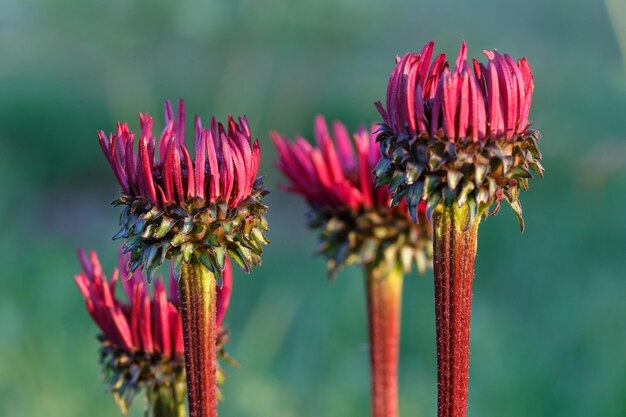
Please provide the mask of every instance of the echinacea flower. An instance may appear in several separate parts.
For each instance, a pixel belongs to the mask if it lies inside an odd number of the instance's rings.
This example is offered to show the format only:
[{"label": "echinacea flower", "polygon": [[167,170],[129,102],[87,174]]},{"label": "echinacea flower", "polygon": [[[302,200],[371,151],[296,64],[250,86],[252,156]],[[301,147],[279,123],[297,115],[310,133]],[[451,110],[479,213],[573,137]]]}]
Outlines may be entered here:
[{"label": "echinacea flower", "polygon": [[[135,396],[142,390],[146,400],[147,411],[156,416],[174,416],[181,417],[185,415],[184,401],[186,394],[185,384],[183,331],[176,280],[170,273],[168,289],[160,278],[155,279],[152,295],[145,282],[145,277],[138,271],[130,273],[127,268],[127,256],[120,255],[118,268],[113,270],[110,280],[106,277],[96,253],[92,251],[88,254],[79,249],[78,253],[83,272],[73,277],[85,301],[88,312],[100,330],[100,360],[107,383],[107,389],[112,392],[122,412],[126,414]],[[228,333],[221,323],[228,307],[232,285],[232,269],[226,260],[223,288],[217,292],[218,319],[216,324],[219,336],[216,343],[224,358],[228,359],[223,346],[228,339]],[[118,282],[122,285],[124,297],[117,294]]]},{"label": "echinacea flower", "polygon": [[435,42],[428,42],[420,53],[408,53],[397,62],[388,84],[386,110],[379,101],[376,106],[383,118],[378,137],[383,155],[376,168],[377,183],[381,185],[388,184],[395,203],[405,200],[411,211],[422,201],[426,201],[430,215],[441,202],[448,207],[454,203],[459,207],[467,204],[472,221],[477,215],[487,215],[489,207],[495,202],[494,214],[498,211],[501,199],[508,201],[523,227],[522,212],[519,197],[520,188],[526,190],[532,170],[543,176],[538,146],[539,132],[531,130],[528,119],[534,86],[533,78],[530,66],[525,58],[515,61],[508,55],[501,55],[497,50],[484,52],[489,61],[486,65],[474,59],[471,65],[467,62],[467,47],[463,41],[454,69],[449,67],[445,54],[440,54],[431,62]]},{"label": "echinacea flower", "polygon": [[334,121],[331,134],[324,117],[317,116],[314,131],[316,147],[300,136],[292,143],[275,133],[271,135],[279,153],[278,167],[290,181],[286,189],[302,196],[311,208],[310,227],[321,230],[318,252],[326,256],[329,275],[333,278],[341,267],[355,264],[364,267],[368,301],[372,382],[372,413],[374,417],[397,417],[397,374],[402,282],[403,272],[409,272],[414,262],[422,273],[432,261],[432,225],[426,220],[423,210],[412,212],[411,216],[422,218],[419,223],[413,222],[404,204],[388,209],[389,196],[385,187],[376,190],[372,170],[379,158],[375,137],[365,129],[360,129],[351,137],[345,125]]},{"label": "echinacea flower", "polygon": [[114,238],[125,238],[124,251],[130,253],[130,272],[141,267],[148,280],[166,259],[171,259],[176,276],[180,276],[179,289],[181,300],[190,414],[194,417],[214,417],[216,413],[216,370],[215,327],[216,314],[215,287],[221,285],[221,274],[228,256],[247,272],[261,261],[262,246],[268,242],[263,233],[268,229],[265,217],[267,207],[260,201],[267,193],[257,175],[260,159],[259,142],[253,141],[246,117],[235,120],[230,116],[226,127],[212,119],[209,128],[203,128],[199,116],[194,119],[194,155],[185,145],[185,105],[181,99],[176,117],[169,102],[165,103],[165,126],[158,141],[152,133],[153,119],[147,114],[140,114],[141,130],[135,152],[135,136],[126,123],[119,123],[115,133],[108,138],[102,131],[98,132],[99,141],[122,189],[122,195],[114,204],[124,206],[120,219],[121,229]]},{"label": "echinacea flower", "polygon": [[434,42],[428,42],[420,53],[408,53],[398,60],[388,83],[386,109],[379,101],[375,104],[383,118],[378,135],[382,156],[374,171],[379,186],[388,186],[395,205],[405,202],[411,212],[425,202],[428,216],[434,219],[434,262],[438,363],[439,417],[462,417],[466,416],[467,400],[471,301],[478,226],[481,219],[498,212],[501,200],[505,199],[514,211],[523,230],[522,208],[519,199],[520,190],[527,190],[533,171],[543,177],[541,154],[538,148],[539,132],[530,129],[529,115],[534,85],[532,71],[526,59],[516,60],[495,50],[483,51],[488,61],[485,65],[474,59],[471,65],[467,60],[467,47],[463,41],[454,67],[450,68],[443,53],[432,60]]},{"label": "echinacea flower", "polygon": [[372,170],[378,161],[380,154],[373,135],[364,128],[359,129],[351,136],[343,123],[335,121],[332,126],[332,135],[323,116],[318,116],[315,120],[314,134],[317,146],[312,146],[306,139],[298,136],[294,142],[290,142],[273,131],[271,136],[279,153],[278,168],[291,182],[284,188],[303,197],[311,208],[310,227],[321,230],[318,252],[326,256],[329,275],[333,277],[343,266],[377,264],[385,260],[392,269],[400,263],[405,272],[409,272],[414,262],[421,274],[431,263],[431,226],[425,221],[423,226],[416,226],[417,218],[423,217],[424,211],[408,213],[404,204],[388,209],[389,197],[386,187],[375,188]]},{"label": "echinacea flower", "polygon": [[124,194],[114,204],[125,206],[120,219],[121,229],[115,238],[126,238],[125,249],[131,253],[131,271],[141,265],[149,277],[166,258],[173,258],[177,274],[181,263],[196,259],[217,275],[223,269],[226,252],[247,272],[260,261],[262,245],[268,242],[263,234],[267,227],[264,217],[267,207],[261,204],[261,198],[267,193],[257,175],[260,159],[259,140],[252,141],[247,119],[243,117],[236,121],[230,116],[226,127],[211,118],[210,128],[203,128],[199,116],[194,117],[195,135],[194,159],[185,144],[185,103],[180,99],[177,118],[168,100],[165,105],[165,126],[158,140],[152,135],[153,119],[147,114],[140,114],[140,133],[137,148],[135,152],[135,136],[126,123],[118,123],[116,131],[108,139],[103,131],[98,132],[99,141]]}]

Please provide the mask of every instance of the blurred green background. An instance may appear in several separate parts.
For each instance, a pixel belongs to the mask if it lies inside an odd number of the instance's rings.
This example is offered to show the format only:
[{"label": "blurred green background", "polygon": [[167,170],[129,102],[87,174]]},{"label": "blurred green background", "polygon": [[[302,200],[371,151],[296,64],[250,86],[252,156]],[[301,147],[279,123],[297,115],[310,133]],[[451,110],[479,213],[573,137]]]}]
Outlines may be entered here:
[{"label": "blurred green background", "polygon": [[[310,135],[316,112],[345,121],[350,128],[378,119],[372,102],[383,97],[395,54],[418,50],[430,39],[437,40],[437,49],[455,55],[461,38],[467,39],[472,56],[494,47],[532,62],[536,83],[532,120],[542,132],[546,180],[532,180],[531,191],[522,195],[527,229],[522,235],[508,207],[481,226],[474,297],[469,416],[626,417],[626,59],[626,4],[623,0],[513,1],[306,0],[153,1],[4,0],[0,9],[0,219],[0,415],[8,417],[111,416],[119,414],[111,397],[102,391],[97,360],[96,329],[71,278],[79,270],[74,251],[78,246],[97,249],[108,272],[113,268],[118,211],[108,205],[117,193],[116,183],[96,142],[96,129],[112,130],[118,119],[138,128],[138,111],[150,111],[160,127],[162,100],[185,97],[189,112],[223,119],[228,113],[247,114],[262,145],[262,170],[274,192],[268,197],[272,242],[252,277],[237,273],[231,310],[225,319],[232,331],[231,353],[243,366],[230,370],[220,416],[366,416],[369,412],[365,311],[361,274],[357,269],[346,270],[332,286],[326,281],[324,262],[311,256],[316,237],[305,228],[305,205],[279,190],[269,130]],[[432,274],[407,277],[404,298],[400,404],[402,416],[433,416],[436,412],[436,377]],[[136,402],[132,415],[141,416],[141,401]]]}]

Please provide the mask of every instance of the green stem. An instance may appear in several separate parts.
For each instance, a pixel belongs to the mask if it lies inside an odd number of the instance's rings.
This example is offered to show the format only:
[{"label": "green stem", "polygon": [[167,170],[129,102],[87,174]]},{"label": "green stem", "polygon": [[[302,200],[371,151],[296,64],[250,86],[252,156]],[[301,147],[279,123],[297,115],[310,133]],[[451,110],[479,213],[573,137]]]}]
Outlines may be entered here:
[{"label": "green stem", "polygon": [[479,218],[469,222],[469,210],[467,206],[459,208],[455,206],[436,210],[434,217],[434,261],[438,380],[438,417],[465,417],[467,406],[470,328],[472,288]]},{"label": "green stem", "polygon": [[370,348],[372,417],[398,417],[398,366],[403,274],[402,265],[396,265],[391,268],[384,262],[379,265],[368,265],[365,269],[365,281],[367,297]]},{"label": "green stem", "polygon": [[190,417],[216,417],[216,281],[214,275],[205,267],[200,262],[182,263],[179,285],[185,349],[185,361],[187,380],[187,393]]}]

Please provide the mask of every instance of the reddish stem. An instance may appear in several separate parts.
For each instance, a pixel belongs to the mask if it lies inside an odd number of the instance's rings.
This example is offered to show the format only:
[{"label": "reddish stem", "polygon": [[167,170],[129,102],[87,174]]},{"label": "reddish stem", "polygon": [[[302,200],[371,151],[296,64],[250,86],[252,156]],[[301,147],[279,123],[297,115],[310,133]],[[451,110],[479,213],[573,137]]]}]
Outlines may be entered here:
[{"label": "reddish stem", "polygon": [[187,393],[190,417],[216,417],[216,289],[216,284],[214,275],[200,263],[183,263],[179,285],[185,349],[185,359],[187,382]]},{"label": "reddish stem", "polygon": [[384,266],[366,268],[366,285],[368,305],[369,331],[370,345],[372,412],[372,417],[398,417],[398,367],[402,285],[403,274],[401,266],[397,266],[390,271],[385,270]]},{"label": "reddish stem", "polygon": [[434,265],[438,376],[438,417],[465,417],[467,406],[470,328],[472,286],[479,219],[468,224],[469,209],[465,206],[461,208],[445,208],[435,213],[434,220]]}]

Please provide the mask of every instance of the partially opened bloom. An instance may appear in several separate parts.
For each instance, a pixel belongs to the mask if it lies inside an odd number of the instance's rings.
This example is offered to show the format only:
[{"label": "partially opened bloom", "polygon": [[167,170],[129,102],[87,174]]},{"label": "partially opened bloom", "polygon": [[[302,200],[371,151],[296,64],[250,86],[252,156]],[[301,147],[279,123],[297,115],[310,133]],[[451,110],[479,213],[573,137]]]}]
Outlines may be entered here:
[{"label": "partially opened bloom", "polygon": [[523,229],[519,190],[527,189],[532,170],[543,176],[538,146],[539,132],[530,129],[529,115],[534,85],[531,69],[525,57],[516,61],[508,55],[502,55],[496,50],[483,52],[489,61],[485,64],[473,59],[471,64],[467,62],[467,48],[464,41],[452,69],[443,53],[432,60],[434,42],[428,42],[420,53],[408,53],[398,60],[390,78],[387,90],[386,108],[379,102],[375,104],[383,118],[378,137],[383,155],[375,171],[378,183],[389,186],[395,203],[405,200],[412,212],[422,200],[427,203],[429,216],[440,202],[450,207],[454,202],[459,208],[467,203],[472,219],[478,215],[487,215],[490,206],[496,202],[495,214],[502,198],[506,199],[516,213]]},{"label": "partially opened bloom", "polygon": [[217,274],[223,269],[226,252],[247,271],[260,262],[262,247],[267,241],[263,234],[267,227],[264,216],[267,208],[260,201],[267,192],[262,185],[262,179],[257,177],[260,159],[260,149],[258,140],[253,141],[246,117],[236,121],[230,116],[226,127],[212,119],[209,128],[204,128],[198,115],[194,119],[194,157],[185,144],[185,103],[180,100],[176,117],[169,102],[165,102],[165,125],[158,139],[152,134],[153,120],[148,114],[140,114],[140,134],[135,147],[135,136],[126,123],[118,123],[116,131],[107,138],[103,131],[97,132],[100,144],[122,189],[122,196],[114,203],[125,205],[120,220],[121,229],[115,238],[126,238],[125,250],[131,253],[131,271],[141,266],[149,277],[166,258],[172,258],[177,274],[181,263],[195,259]]},{"label": "partially opened bloom", "polygon": [[212,119],[209,128],[204,128],[199,117],[194,118],[194,156],[185,144],[185,104],[180,100],[176,117],[169,102],[165,103],[165,125],[158,140],[152,133],[153,119],[147,114],[140,114],[141,130],[136,148],[134,134],[125,123],[118,123],[116,132],[108,137],[102,131],[98,132],[99,141],[122,189],[122,195],[114,204],[124,206],[120,219],[121,229],[114,238],[125,238],[124,251],[130,253],[130,272],[141,267],[148,280],[166,259],[171,259],[176,276],[180,276],[179,287],[182,309],[188,394],[190,413],[193,417],[215,417],[217,397],[216,348],[212,342],[216,337],[216,286],[222,286],[221,276],[228,255],[247,272],[261,261],[262,246],[268,242],[263,233],[268,229],[265,217],[267,207],[260,201],[267,193],[257,175],[260,161],[260,148],[257,140],[253,141],[246,117],[235,120],[229,116],[226,127]]},{"label": "partially opened bloom", "polygon": [[[156,279],[151,293],[141,272],[130,273],[127,268],[127,256],[119,256],[119,266],[113,270],[110,280],[105,275],[96,253],[79,250],[79,258],[83,271],[74,277],[78,287],[85,300],[88,312],[100,329],[100,359],[107,382],[107,389],[111,391],[122,412],[126,413],[136,395],[143,389],[147,410],[156,416],[184,416],[185,382],[183,329],[175,277],[170,273],[168,289],[161,278]],[[221,323],[228,307],[232,285],[232,269],[226,260],[223,289],[217,293],[218,317],[217,326],[220,335],[217,342],[226,358],[223,346],[228,337],[228,333]],[[121,285],[124,297],[117,293],[118,281]]]},{"label": "partially opened bloom", "polygon": [[[292,143],[273,131],[271,136],[279,152],[278,167],[289,180],[286,190],[303,196],[311,208],[310,226],[321,230],[318,252],[328,257],[328,272],[332,277],[341,267],[354,264],[365,265],[386,261],[392,270],[399,262],[406,272],[410,271],[412,263],[416,263],[419,271],[423,273],[431,261],[431,225],[425,221],[423,225],[415,225],[403,204],[388,210],[389,197],[386,187],[375,189],[372,171],[380,156],[374,137],[366,128],[359,129],[351,136],[344,124],[335,121],[332,126],[332,136],[324,117],[318,116],[315,120],[314,134],[317,146],[312,146],[305,138],[299,137]],[[414,210],[415,222],[419,216],[423,217],[425,205],[420,212]]]},{"label": "partially opened bloom", "polygon": [[[329,275],[333,276],[342,266],[355,264],[364,267],[368,303],[372,381],[372,416],[377,417],[396,417],[398,412],[397,397],[397,374],[402,285],[403,272],[409,272],[414,262],[422,273],[432,261],[432,225],[424,216],[424,205],[412,213],[416,221],[412,220],[403,204],[388,210],[389,197],[386,188],[375,188],[372,170],[380,156],[373,135],[365,129],[360,129],[351,137],[343,123],[334,122],[331,133],[324,118],[319,115],[315,121],[315,147],[300,136],[293,143],[273,132],[272,138],[279,152],[278,167],[291,182],[285,189],[303,196],[311,208],[311,227],[321,230],[318,252],[326,256]],[[422,221],[416,223],[418,216]]]},{"label": "partially opened bloom", "polygon": [[515,213],[523,230],[522,208],[519,199],[520,189],[527,190],[533,171],[542,176],[541,154],[538,148],[539,132],[530,129],[529,115],[534,87],[533,75],[526,59],[515,60],[496,51],[483,51],[488,61],[485,65],[474,59],[471,64],[467,62],[467,47],[463,41],[453,69],[442,53],[432,60],[434,42],[428,42],[420,53],[408,53],[396,63],[388,83],[386,108],[379,102],[375,104],[383,118],[378,135],[382,156],[374,171],[379,186],[388,185],[395,205],[405,201],[410,212],[417,210],[420,204],[427,203],[427,217],[434,217],[434,262],[438,365],[439,417],[462,417],[466,416],[467,400],[471,303],[478,228],[481,219],[498,211],[502,198],[508,202]]}]

